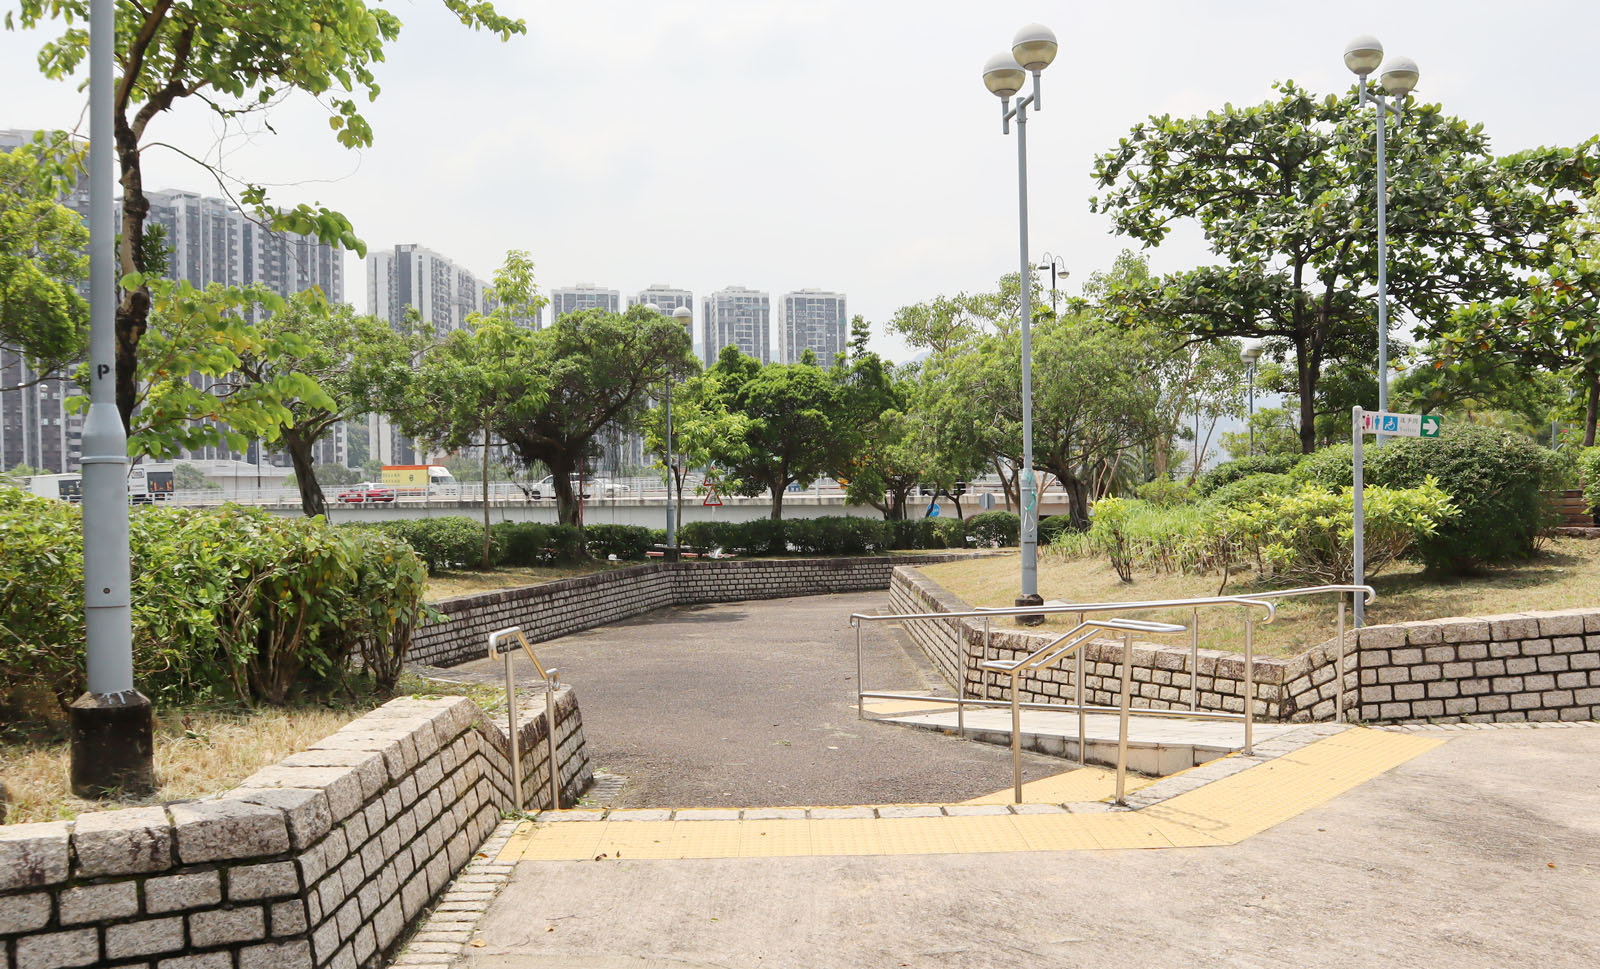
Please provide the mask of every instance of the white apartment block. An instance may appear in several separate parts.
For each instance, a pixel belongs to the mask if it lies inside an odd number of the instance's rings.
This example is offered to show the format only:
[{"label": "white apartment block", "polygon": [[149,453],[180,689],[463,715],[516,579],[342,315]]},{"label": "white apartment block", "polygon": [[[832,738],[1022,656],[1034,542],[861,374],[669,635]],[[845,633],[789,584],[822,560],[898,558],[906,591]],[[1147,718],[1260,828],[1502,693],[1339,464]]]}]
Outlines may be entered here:
[{"label": "white apartment block", "polygon": [[605,289],[591,283],[581,283],[575,286],[553,289],[550,294],[549,301],[552,323],[566,314],[596,308],[612,313],[619,313],[621,309],[619,290]]},{"label": "white apartment block", "polygon": [[403,244],[388,251],[371,253],[367,258],[367,312],[398,327],[402,323],[407,306],[414,307],[439,338],[463,327],[471,314],[488,312],[491,307],[490,285],[440,253],[416,244]]},{"label": "white apartment block", "polygon": [[713,293],[702,300],[702,345],[703,359],[707,367],[714,364],[723,347],[732,345],[763,363],[771,362],[770,341],[770,299],[767,293],[734,286]]},{"label": "white apartment block", "polygon": [[693,311],[693,295],[691,291],[675,288],[666,284],[654,283],[627,299],[629,307],[654,303],[664,314],[670,317],[678,307],[686,307]]},{"label": "white apartment block", "polygon": [[782,295],[779,329],[782,335],[784,363],[794,363],[800,360],[805,350],[812,349],[819,365],[826,367],[832,365],[838,353],[845,351],[848,338],[848,319],[845,294],[812,289],[803,289]]}]

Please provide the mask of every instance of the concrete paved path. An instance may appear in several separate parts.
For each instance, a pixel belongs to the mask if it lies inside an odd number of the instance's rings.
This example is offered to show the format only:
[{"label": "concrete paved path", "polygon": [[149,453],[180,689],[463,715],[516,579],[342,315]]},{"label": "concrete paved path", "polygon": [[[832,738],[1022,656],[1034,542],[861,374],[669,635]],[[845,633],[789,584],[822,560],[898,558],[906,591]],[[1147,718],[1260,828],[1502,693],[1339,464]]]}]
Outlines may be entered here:
[{"label": "concrete paved path", "polygon": [[1592,967],[1600,963],[1600,924],[1595,917],[1600,879],[1600,727],[1440,732],[1449,741],[1311,810],[1234,845],[1166,850],[519,863],[459,963],[472,969],[641,969],[645,967],[1071,966],[1414,967]]},{"label": "concrete paved path", "polygon": [[[665,609],[534,646],[543,663],[556,666],[578,694],[592,764],[627,780],[615,806],[678,807],[768,806],[959,801],[988,793],[1011,783],[1010,752],[932,732],[857,719],[855,640],[846,618],[853,612],[873,612],[887,605],[884,591]],[[863,628],[864,678],[869,689],[949,691],[924,655],[900,631],[879,623]],[[503,683],[498,659],[453,668],[442,675]],[[1025,778],[1052,776],[1069,766],[1055,758],[1025,754]],[[528,683],[532,666],[519,657],[519,682]]]}]

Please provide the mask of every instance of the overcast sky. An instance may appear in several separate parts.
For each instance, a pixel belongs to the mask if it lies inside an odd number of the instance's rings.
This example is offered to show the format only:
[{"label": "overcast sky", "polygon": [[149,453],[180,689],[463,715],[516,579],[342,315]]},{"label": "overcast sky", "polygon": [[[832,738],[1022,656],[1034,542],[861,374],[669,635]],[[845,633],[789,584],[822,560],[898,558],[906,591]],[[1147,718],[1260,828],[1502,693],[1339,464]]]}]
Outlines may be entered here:
[{"label": "overcast sky", "polygon": [[[510,247],[531,250],[542,288],[592,281],[630,293],[658,281],[705,293],[734,284],[780,293],[805,287],[839,290],[873,323],[880,350],[906,355],[884,326],[896,307],[943,293],[982,289],[1018,266],[1016,145],[1000,131],[998,102],[981,84],[981,66],[1030,20],[1052,26],[1063,48],[1044,76],[1044,110],[1029,120],[1031,253],[1058,253],[1072,272],[1067,290],[1110,263],[1123,244],[1087,206],[1092,159],[1148,114],[1187,114],[1268,99],[1272,81],[1291,78],[1321,93],[1353,83],[1340,58],[1347,38],[1368,31],[1421,66],[1418,94],[1486,127],[1498,151],[1580,141],[1600,131],[1600,3],[1588,2],[1145,0],[1133,3],[950,2],[543,2],[499,0],[501,11],[526,19],[530,33],[506,43],[461,29],[434,0],[392,4],[406,26],[378,73],[383,95],[367,111],[377,143],[361,153],[338,147],[318,106],[305,98],[274,110],[271,133],[226,142],[228,165],[244,179],[272,184],[279,203],[320,202],[345,212],[372,249],[414,242],[438,250],[487,279]],[[84,99],[72,84],[42,80],[33,65],[42,34],[0,32],[0,128],[75,127]],[[149,135],[200,155],[217,151],[217,131],[203,106],[191,102],[153,123]],[[169,151],[148,151],[145,185],[217,193],[207,174]],[[1178,234],[1153,256],[1157,269],[1179,269],[1207,259],[1196,233]],[[353,254],[347,261],[347,298],[365,310],[365,269]]]}]

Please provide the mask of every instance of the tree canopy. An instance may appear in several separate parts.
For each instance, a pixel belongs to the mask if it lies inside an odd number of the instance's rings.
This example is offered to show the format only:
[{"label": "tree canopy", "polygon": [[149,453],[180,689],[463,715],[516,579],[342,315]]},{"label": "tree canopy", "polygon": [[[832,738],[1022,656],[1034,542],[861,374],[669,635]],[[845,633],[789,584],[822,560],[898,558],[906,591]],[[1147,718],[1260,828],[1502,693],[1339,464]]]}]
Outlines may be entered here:
[{"label": "tree canopy", "polygon": [[21,358],[33,372],[32,378],[9,382],[0,374],[0,391],[59,376],[82,355],[87,338],[88,306],[76,288],[87,276],[87,230],[78,214],[58,203],[71,189],[70,168],[61,161],[72,150],[61,137],[38,133],[33,144],[0,154],[0,350]]}]

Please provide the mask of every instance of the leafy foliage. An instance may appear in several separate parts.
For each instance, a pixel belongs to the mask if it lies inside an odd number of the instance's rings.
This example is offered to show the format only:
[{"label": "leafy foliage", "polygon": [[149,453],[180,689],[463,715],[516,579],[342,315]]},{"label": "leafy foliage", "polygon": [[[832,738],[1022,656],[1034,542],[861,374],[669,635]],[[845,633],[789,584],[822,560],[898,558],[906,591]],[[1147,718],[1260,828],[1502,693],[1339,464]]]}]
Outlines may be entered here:
[{"label": "leafy foliage", "polygon": [[641,526],[614,524],[585,525],[583,531],[588,555],[605,561],[613,556],[619,560],[645,560],[652,544],[651,529]]},{"label": "leafy foliage", "polygon": [[979,547],[992,548],[1017,546],[1020,536],[1020,514],[998,510],[982,512],[965,520],[967,533]]},{"label": "leafy foliage", "polygon": [[58,202],[71,188],[70,170],[74,150],[62,133],[37,132],[33,144],[0,154],[0,351],[20,356],[37,375],[58,376],[84,351],[87,336],[88,306],[76,287],[86,279],[88,231],[81,217]]},{"label": "leafy foliage", "polygon": [[1203,498],[1208,496],[1219,487],[1248,476],[1261,473],[1276,474],[1289,472],[1302,458],[1298,455],[1259,455],[1225,462],[1201,475],[1195,482],[1193,489],[1196,496]]}]

